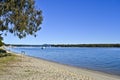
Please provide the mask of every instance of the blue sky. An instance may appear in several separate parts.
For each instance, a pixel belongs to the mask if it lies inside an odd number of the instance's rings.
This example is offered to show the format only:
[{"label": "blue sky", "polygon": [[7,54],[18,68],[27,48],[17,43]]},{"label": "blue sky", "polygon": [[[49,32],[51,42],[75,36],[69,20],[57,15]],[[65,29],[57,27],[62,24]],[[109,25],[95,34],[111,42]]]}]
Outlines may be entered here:
[{"label": "blue sky", "polygon": [[94,43],[120,43],[120,35],[119,37],[120,31],[120,0],[35,0],[36,2],[36,7],[41,9],[43,11],[43,15],[44,19],[42,26],[41,24],[42,29],[37,33],[37,37],[35,39],[33,36],[29,36],[23,39],[19,39],[16,37],[10,34],[4,38],[4,42],[6,43],[13,44],[47,44],[45,43],[52,44],[75,44]]}]

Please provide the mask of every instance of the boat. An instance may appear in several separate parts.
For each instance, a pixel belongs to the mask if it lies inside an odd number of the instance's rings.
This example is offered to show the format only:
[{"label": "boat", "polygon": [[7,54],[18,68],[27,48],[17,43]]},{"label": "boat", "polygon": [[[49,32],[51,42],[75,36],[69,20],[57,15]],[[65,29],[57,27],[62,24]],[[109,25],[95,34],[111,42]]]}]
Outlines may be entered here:
[{"label": "boat", "polygon": [[45,47],[41,47],[41,49],[45,49]]}]

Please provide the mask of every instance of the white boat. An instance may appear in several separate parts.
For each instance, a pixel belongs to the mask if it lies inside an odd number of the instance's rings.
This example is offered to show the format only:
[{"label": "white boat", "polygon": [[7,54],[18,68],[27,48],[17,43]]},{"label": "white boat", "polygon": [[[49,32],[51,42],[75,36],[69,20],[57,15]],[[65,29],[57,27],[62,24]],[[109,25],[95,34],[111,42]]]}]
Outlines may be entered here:
[{"label": "white boat", "polygon": [[45,49],[45,47],[41,47],[41,49]]}]

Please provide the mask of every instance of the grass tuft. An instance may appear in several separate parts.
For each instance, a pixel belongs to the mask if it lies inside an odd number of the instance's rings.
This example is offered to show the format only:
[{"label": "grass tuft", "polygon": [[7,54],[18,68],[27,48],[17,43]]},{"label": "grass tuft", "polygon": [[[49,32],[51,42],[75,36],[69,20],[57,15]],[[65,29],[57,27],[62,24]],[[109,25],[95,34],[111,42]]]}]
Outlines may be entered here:
[{"label": "grass tuft", "polygon": [[0,74],[2,74],[5,69],[6,71],[6,67],[13,63],[14,62],[18,61],[17,60],[17,56],[10,53],[9,52],[10,56],[8,56],[0,57]]}]

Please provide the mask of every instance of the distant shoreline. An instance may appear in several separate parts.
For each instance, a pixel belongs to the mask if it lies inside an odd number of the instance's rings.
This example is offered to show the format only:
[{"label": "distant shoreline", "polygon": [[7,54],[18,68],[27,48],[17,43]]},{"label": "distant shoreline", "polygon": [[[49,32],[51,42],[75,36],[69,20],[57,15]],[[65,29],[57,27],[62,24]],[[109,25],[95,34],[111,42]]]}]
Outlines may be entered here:
[{"label": "distant shoreline", "polygon": [[37,45],[33,45],[19,44],[5,44],[5,46],[9,46],[18,47],[115,47],[119,48],[120,46],[120,44],[49,44]]}]

